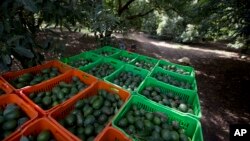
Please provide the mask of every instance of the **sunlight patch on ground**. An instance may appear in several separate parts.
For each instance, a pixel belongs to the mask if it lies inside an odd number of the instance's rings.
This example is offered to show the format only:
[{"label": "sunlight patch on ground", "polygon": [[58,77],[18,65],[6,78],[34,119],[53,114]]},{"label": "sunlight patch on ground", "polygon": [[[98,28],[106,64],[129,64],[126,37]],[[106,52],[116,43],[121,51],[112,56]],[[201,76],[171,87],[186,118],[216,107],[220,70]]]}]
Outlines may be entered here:
[{"label": "sunlight patch on ground", "polygon": [[204,72],[196,70],[196,72],[195,70],[196,75],[204,75],[206,77],[210,77],[208,78],[215,79],[216,78],[215,75],[209,75]]},{"label": "sunlight patch on ground", "polygon": [[190,46],[188,45],[183,45],[175,43],[168,43],[164,41],[159,41],[148,38],[143,34],[137,33],[130,33],[132,34],[125,35],[125,36],[121,34],[115,34],[115,37],[120,38],[126,38],[138,41],[144,43],[148,43],[154,45],[158,47],[161,47],[175,49],[181,49],[185,50],[196,51],[200,52],[209,53],[217,55],[222,58],[227,58],[238,57],[238,54],[233,52],[224,51],[220,50],[207,49],[200,47],[199,48]]},{"label": "sunlight patch on ground", "polygon": [[225,51],[217,50],[213,50],[207,49],[197,48],[186,45],[173,44],[173,43],[160,42],[150,41],[150,43],[156,46],[168,48],[177,49],[183,49],[187,50],[196,51],[207,53],[213,53],[219,55],[219,57],[227,58],[236,57],[239,55],[236,53],[229,52]]}]

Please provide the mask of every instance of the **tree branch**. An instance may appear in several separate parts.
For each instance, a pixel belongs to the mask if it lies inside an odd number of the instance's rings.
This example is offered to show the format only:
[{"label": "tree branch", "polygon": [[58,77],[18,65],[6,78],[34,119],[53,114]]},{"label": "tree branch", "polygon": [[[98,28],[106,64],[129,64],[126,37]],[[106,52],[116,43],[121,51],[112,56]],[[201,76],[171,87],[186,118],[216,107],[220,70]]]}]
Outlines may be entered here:
[{"label": "tree branch", "polygon": [[154,9],[152,9],[144,13],[141,13],[134,15],[126,17],[126,19],[130,20],[133,19],[145,16],[154,11]]},{"label": "tree branch", "polygon": [[121,0],[118,0],[118,10],[121,9],[122,5]]},{"label": "tree branch", "polygon": [[120,8],[118,10],[118,15],[121,16],[121,15],[124,11],[128,9],[128,7],[131,3],[135,1],[136,0],[129,0],[127,3]]}]

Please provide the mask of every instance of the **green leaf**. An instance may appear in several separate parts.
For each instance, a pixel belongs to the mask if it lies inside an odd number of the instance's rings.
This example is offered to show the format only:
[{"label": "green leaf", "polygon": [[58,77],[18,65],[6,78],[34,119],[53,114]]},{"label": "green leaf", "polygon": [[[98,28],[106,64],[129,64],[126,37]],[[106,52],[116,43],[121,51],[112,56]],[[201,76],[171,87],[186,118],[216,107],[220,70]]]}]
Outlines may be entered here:
[{"label": "green leaf", "polygon": [[18,36],[13,36],[13,37],[7,40],[7,44],[11,45],[11,43],[18,41],[19,41],[19,40],[24,38],[24,36],[20,35],[16,35]]},{"label": "green leaf", "polygon": [[11,64],[11,59],[9,55],[5,54],[3,56],[2,54],[2,59],[5,64]]},{"label": "green leaf", "polygon": [[13,49],[15,50],[14,51],[21,55],[26,57],[29,58],[34,58],[34,55],[31,51],[31,50],[21,47],[17,47]]},{"label": "green leaf", "polygon": [[0,62],[0,72],[6,71],[10,69],[1,59]]},{"label": "green leaf", "polygon": [[33,0],[23,0],[19,1],[24,5],[24,8],[32,12],[37,12],[38,10],[36,5]]}]

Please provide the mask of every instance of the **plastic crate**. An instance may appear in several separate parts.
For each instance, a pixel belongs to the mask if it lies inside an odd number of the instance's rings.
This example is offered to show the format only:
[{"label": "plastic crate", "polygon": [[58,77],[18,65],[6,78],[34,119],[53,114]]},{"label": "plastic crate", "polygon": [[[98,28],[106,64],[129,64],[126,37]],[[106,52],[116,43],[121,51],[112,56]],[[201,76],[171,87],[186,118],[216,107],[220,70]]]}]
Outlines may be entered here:
[{"label": "plastic crate", "polygon": [[[42,70],[48,68],[54,67],[58,68],[59,72],[63,74],[64,73],[70,70],[73,70],[70,67],[56,60],[52,60],[54,61],[49,61],[41,65],[38,65],[30,68],[17,71],[13,72],[9,72],[2,75],[2,76],[6,81],[10,81],[17,78],[23,74],[25,73],[29,73],[36,74],[40,72]],[[50,80],[60,76],[59,74],[58,76],[57,76],[46,81],[41,82],[41,83],[35,85],[41,85],[39,84],[45,83]],[[8,86],[9,85],[13,88],[11,89],[17,90],[17,89],[8,82]],[[33,86],[35,86],[34,84]]]},{"label": "plastic crate", "polygon": [[[94,86],[95,83],[97,83],[97,79],[94,77],[90,75],[80,71],[76,70],[72,70],[57,78],[56,78],[52,81],[45,83],[42,85],[30,87],[27,87],[20,91],[20,94],[23,99],[29,104],[36,109],[39,113],[43,115],[47,115],[54,110],[58,106],[73,100],[77,98],[78,95],[80,95],[89,89]],[[58,104],[58,105],[51,108],[47,110],[45,110],[40,107],[34,102],[30,99],[28,95],[32,93],[34,93],[46,91],[51,90],[62,81],[69,82],[71,81],[73,76],[77,76],[81,81],[90,86],[87,87],[87,88],[79,92],[72,97],[68,99],[62,103]]]},{"label": "plastic crate", "polygon": [[71,62],[72,62],[82,59],[88,59],[92,60],[92,62],[84,66],[77,67],[79,68],[77,69],[82,69],[87,66],[101,59],[102,57],[102,56],[89,52],[85,52],[71,57],[61,59],[62,62],[68,64]]},{"label": "plastic crate", "polygon": [[[91,69],[97,66],[101,65],[105,63],[112,65],[115,69],[115,71],[108,75],[108,76],[115,72],[117,70],[124,65],[124,63],[118,60],[113,59],[113,58],[106,57],[104,58],[103,58],[100,60],[96,62],[91,64],[91,65],[84,67],[86,68],[80,69],[83,71],[88,73]],[[102,78],[99,79],[105,79],[103,78],[108,77],[106,76]]]},{"label": "plastic crate", "polygon": [[171,109],[166,109],[148,100],[143,97],[137,95],[133,95],[128,101],[126,104],[115,117],[113,121],[112,120],[112,125],[119,130],[129,137],[129,136],[127,133],[117,126],[117,124],[119,121],[126,113],[130,108],[132,104],[135,104],[138,108],[142,108],[147,111],[154,112],[160,112],[168,116],[168,122],[170,122],[174,120],[178,121],[180,125],[180,127],[186,130],[185,134],[189,136],[192,140],[193,141],[203,141],[203,137],[202,130],[200,122],[196,119],[185,115],[182,115],[176,112]]},{"label": "plastic crate", "polygon": [[118,60],[123,61],[118,58],[121,57],[126,57],[130,59],[130,61],[124,63],[130,63],[136,59],[139,55],[138,54],[126,51],[121,51],[120,53],[112,55],[111,57]]},{"label": "plastic crate", "polygon": [[[151,77],[158,81],[154,76],[155,74],[160,73],[167,75],[173,78],[178,81],[185,81],[189,83],[190,84],[191,84],[192,89],[186,89],[179,87],[178,87],[174,85],[168,84],[179,89],[182,89],[188,91],[192,91],[190,92],[194,91],[197,92],[197,85],[196,81],[194,77],[186,76],[181,75],[170,71],[165,70],[159,67],[155,67],[153,71],[151,72],[150,77]],[[166,82],[160,81],[164,83]]]},{"label": "plastic crate", "polygon": [[49,119],[45,118],[41,118],[31,123],[19,133],[10,139],[8,140],[11,141],[20,141],[20,138],[23,136],[35,135],[36,136],[41,132],[45,130],[46,130],[50,131],[53,136],[55,140],[62,141],[74,141],[69,136],[65,135],[65,134],[60,127],[55,126]]},{"label": "plastic crate", "polygon": [[[111,75],[105,78],[105,82],[106,81],[110,83],[113,83],[114,79],[118,77],[118,76],[121,72],[125,71],[129,72],[127,71],[134,73],[132,74],[140,75],[143,79],[144,77],[144,79],[148,76],[149,72],[150,71],[142,69],[128,64],[125,65]],[[135,91],[139,90],[138,89],[139,85],[136,90]],[[121,87],[121,86],[114,84],[115,85]],[[141,84],[140,82],[139,86],[140,84]]]},{"label": "plastic crate", "polygon": [[7,141],[17,134],[19,131],[19,130],[24,128],[30,123],[35,120],[38,116],[38,113],[31,107],[20,98],[17,95],[13,94],[10,94],[6,95],[0,96],[0,107],[4,107],[8,104],[14,103],[15,104],[20,107],[23,111],[25,114],[26,112],[27,117],[31,118],[30,119],[22,125],[15,131],[6,138],[2,140],[5,141]]},{"label": "plastic crate", "polygon": [[[117,54],[122,50],[109,46],[104,46],[104,47],[94,50],[93,50],[89,52],[93,53],[103,56],[110,56],[116,54]],[[108,55],[104,55],[100,53],[104,52],[108,53]]]},{"label": "plastic crate", "polygon": [[116,129],[112,127],[108,127],[106,128],[105,128],[103,132],[101,132],[103,133],[98,136],[100,137],[95,140],[97,141],[132,141],[127,137],[123,134],[123,133]]},{"label": "plastic crate", "polygon": [[[181,69],[189,73],[189,74],[185,75],[187,76],[195,77],[195,73],[194,68],[187,66],[185,66],[169,62],[163,60],[159,60],[158,64],[157,65],[157,66],[163,68],[160,66],[164,65],[169,66],[175,66],[177,69]],[[178,72],[174,71],[171,72],[177,73],[183,75],[184,75],[186,74],[182,74]],[[172,71],[170,70],[166,69],[169,71]]]},{"label": "plastic crate", "polygon": [[[78,100],[90,97],[96,95],[99,89],[103,89],[108,91],[114,94],[118,94],[123,101],[126,102],[130,97],[130,93],[122,89],[111,84],[105,83],[104,81],[100,81],[93,86],[95,87],[93,87],[84,93],[83,93],[80,95],[75,99],[71,101],[66,104],[62,105],[49,114],[49,119],[58,126],[64,129],[62,130],[67,133],[69,135],[74,139],[77,140],[81,140],[76,136],[74,135],[57,122],[58,119],[61,119],[68,115],[74,108],[74,107]],[[109,126],[111,124],[111,120],[110,122],[105,126]],[[97,138],[100,134],[95,137]],[[122,108],[124,106],[123,104]]]},{"label": "plastic crate", "polygon": [[[155,67],[158,62],[158,60],[154,58],[146,56],[140,55],[135,59],[135,60],[130,63],[131,64],[136,66],[136,63],[139,61],[144,61],[149,64],[153,64],[151,65],[153,66],[148,69],[144,67],[142,68],[145,69],[146,69],[150,71]],[[137,67],[139,67],[138,65]]]},{"label": "plastic crate", "polygon": [[[183,100],[192,106],[192,108],[194,112],[194,114],[181,112],[182,111],[176,110],[176,111],[181,113],[182,114],[186,115],[191,116],[199,120],[200,120],[202,116],[201,112],[201,108],[199,98],[196,92],[191,92],[183,90],[177,89],[174,87],[165,83],[159,81],[155,81],[155,79],[148,77],[141,85],[139,88],[138,93],[145,97],[146,98],[151,100],[152,99],[148,98],[142,94],[142,90],[144,90],[146,86],[148,86],[155,87],[155,86],[160,88],[162,94],[165,94],[170,92],[174,94],[175,96],[179,96],[181,100]],[[159,105],[165,108],[166,107],[170,108],[170,107],[160,104],[155,101],[152,100],[152,102],[154,102]]]},{"label": "plastic crate", "polygon": [[[0,88],[3,92],[4,91],[4,93],[2,93],[2,95],[5,94],[9,94],[14,91],[13,90],[11,87],[12,86],[9,86],[7,82],[5,82],[3,78],[0,77]],[[0,94],[1,95],[1,92]]]}]

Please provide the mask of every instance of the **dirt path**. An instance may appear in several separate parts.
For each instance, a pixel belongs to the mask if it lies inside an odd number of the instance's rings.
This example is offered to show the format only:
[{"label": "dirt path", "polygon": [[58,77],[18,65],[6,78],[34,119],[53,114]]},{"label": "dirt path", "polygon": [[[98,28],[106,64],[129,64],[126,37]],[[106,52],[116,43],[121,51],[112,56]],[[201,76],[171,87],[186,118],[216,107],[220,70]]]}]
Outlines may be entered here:
[{"label": "dirt path", "polygon": [[[243,59],[239,59],[238,54],[234,52],[227,51],[215,45],[197,46],[187,46],[150,39],[141,34],[131,34],[124,40],[126,45],[137,44],[138,48],[136,52],[142,54],[154,57],[160,59],[166,59],[173,62],[177,62],[177,60],[183,57],[188,57],[196,71],[196,76],[203,117],[201,121],[202,124],[204,140],[211,141],[229,141],[229,125],[235,123],[250,123],[250,116],[249,105],[250,95],[249,91],[250,77],[249,70],[250,72],[250,58]],[[95,40],[92,38],[83,38],[81,34],[66,33],[62,36],[68,45],[64,54],[66,56],[70,56],[95,48]],[[51,57],[46,58],[51,60]]]}]

